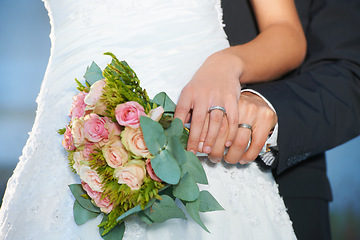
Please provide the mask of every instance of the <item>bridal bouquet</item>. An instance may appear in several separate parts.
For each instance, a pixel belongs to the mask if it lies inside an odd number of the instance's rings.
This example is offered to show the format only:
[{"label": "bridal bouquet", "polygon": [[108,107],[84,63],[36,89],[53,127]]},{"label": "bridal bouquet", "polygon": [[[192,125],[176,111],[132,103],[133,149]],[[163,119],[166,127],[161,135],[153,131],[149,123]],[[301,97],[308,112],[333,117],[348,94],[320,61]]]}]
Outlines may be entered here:
[{"label": "bridal bouquet", "polygon": [[58,130],[63,136],[62,145],[68,152],[68,159],[70,167],[81,178],[81,184],[73,184],[69,186],[75,200],[73,209],[75,222],[79,225],[83,224],[88,220],[102,214],[104,218],[99,226],[100,235],[105,239],[122,239],[125,229],[124,220],[129,216],[135,214],[148,224],[160,223],[172,218],[187,218],[179,206],[184,205],[187,212],[204,230],[208,231],[201,219],[199,213],[223,209],[208,191],[199,191],[198,184],[207,184],[207,178],[203,168],[196,155],[185,150],[188,136],[188,131],[180,120],[172,118],[176,106],[164,92],[160,93],[150,100],[145,90],[140,87],[140,83],[134,71],[123,61],[119,61],[112,53],[104,53],[112,57],[112,61],[103,71],[93,62],[84,75],[86,80],[84,85],[75,79],[77,83],[79,92],[73,99],[73,103],[70,111],[70,122],[65,128]]}]

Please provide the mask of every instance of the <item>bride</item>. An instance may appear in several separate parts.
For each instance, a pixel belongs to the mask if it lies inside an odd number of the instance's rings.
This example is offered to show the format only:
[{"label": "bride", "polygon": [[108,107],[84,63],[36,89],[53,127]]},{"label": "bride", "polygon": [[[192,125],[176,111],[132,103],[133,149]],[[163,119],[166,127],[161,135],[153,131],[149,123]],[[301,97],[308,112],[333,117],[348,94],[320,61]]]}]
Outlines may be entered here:
[{"label": "bride", "polygon": [[[215,155],[215,149],[210,153],[221,126],[206,120],[207,109],[214,105],[224,106],[227,111],[222,126],[229,129],[229,134],[224,140],[228,147],[235,138],[233,122],[239,121],[237,103],[240,93],[239,76],[244,73],[244,80],[248,74],[245,62],[240,65],[243,69],[237,69],[237,87],[227,86],[222,78],[219,82],[226,87],[215,89],[232,95],[234,101],[229,103],[221,98],[209,98],[214,91],[213,76],[206,73],[216,74],[215,65],[226,69],[231,66],[221,57],[239,54],[238,48],[230,48],[222,23],[222,13],[219,0],[44,0],[45,6],[49,13],[52,28],[50,36],[52,45],[49,62],[39,96],[37,100],[38,108],[35,122],[19,163],[9,181],[0,213],[0,239],[101,239],[97,227],[102,219],[96,218],[79,227],[73,220],[73,197],[67,186],[80,181],[76,175],[69,170],[66,157],[67,153],[61,146],[61,139],[56,130],[66,125],[68,113],[75,90],[74,78],[81,78],[87,66],[94,60],[103,69],[110,60],[101,53],[111,51],[120,59],[125,59],[138,75],[143,88],[147,89],[150,97],[161,91],[165,91],[173,100],[180,99],[182,111],[177,113],[184,120],[188,118],[188,112],[193,108],[193,125],[188,149],[193,151],[198,150]],[[209,179],[209,185],[201,188],[208,189],[226,210],[202,214],[202,219],[211,233],[204,232],[190,217],[188,220],[174,219],[148,227],[137,218],[133,217],[127,220],[124,239],[296,239],[292,225],[283,202],[278,193],[278,189],[270,171],[261,170],[256,163],[231,165],[224,162],[213,164],[205,158],[200,158]],[[267,77],[259,77],[253,81],[268,80],[291,69],[276,69]],[[263,8],[254,0],[255,11],[264,12]],[[192,107],[194,102],[207,102],[198,108]],[[265,27],[267,22],[260,19],[260,28]],[[219,55],[213,54],[224,49],[231,49]],[[203,121],[196,124],[194,120],[198,115]],[[210,128],[200,129],[199,125],[204,124]],[[223,115],[222,111],[211,111],[218,115]],[[199,142],[205,145],[198,148]],[[268,14],[264,19],[272,18]],[[211,55],[219,57],[207,58]],[[211,93],[205,95],[198,93]],[[262,42],[261,38],[256,41]]]}]

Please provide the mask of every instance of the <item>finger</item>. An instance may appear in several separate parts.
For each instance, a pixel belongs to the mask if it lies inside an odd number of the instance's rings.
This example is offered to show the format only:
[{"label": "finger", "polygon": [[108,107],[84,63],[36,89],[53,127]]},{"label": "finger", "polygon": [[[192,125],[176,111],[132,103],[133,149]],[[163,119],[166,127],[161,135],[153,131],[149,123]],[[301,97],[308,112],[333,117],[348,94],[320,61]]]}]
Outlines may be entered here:
[{"label": "finger", "polygon": [[[234,140],[238,131],[239,115],[238,105],[236,104],[232,104],[228,106],[227,105],[228,115],[227,113],[228,129],[228,134],[225,145],[227,146],[225,147],[230,147]],[[237,101],[234,102],[237,103]]]},{"label": "finger", "polygon": [[222,122],[219,133],[211,152],[208,157],[209,160],[214,163],[217,163],[221,161],[224,155],[225,148],[225,144],[228,133],[228,122],[226,116],[225,116],[222,121]]},{"label": "finger", "polygon": [[202,154],[203,150],[204,143],[208,129],[209,121],[209,114],[208,112],[205,118],[204,126],[200,136],[198,147],[198,152],[201,152]]},{"label": "finger", "polygon": [[240,162],[242,158],[242,157],[246,150],[251,137],[251,132],[249,129],[239,128],[235,139],[228,152],[225,156],[224,158],[227,163],[234,164],[238,162],[242,163],[240,164],[245,164],[245,162]]},{"label": "finger", "polygon": [[204,144],[204,153],[209,154],[212,150],[212,148],[215,142],[219,132],[223,119],[224,115],[223,111],[219,110],[214,110],[209,113],[209,120],[210,118],[209,126]]},{"label": "finger", "polygon": [[204,126],[205,119],[207,112],[207,105],[200,105],[194,107],[192,115],[190,131],[187,148],[188,151],[192,151],[194,154],[197,151],[200,137],[201,134]]},{"label": "finger", "polygon": [[179,118],[183,123],[184,124],[188,122],[189,120],[190,114],[189,114],[192,108],[192,98],[185,92],[187,91],[182,91],[181,96],[180,94],[179,100],[176,107],[175,111],[174,118]]},{"label": "finger", "polygon": [[260,153],[262,149],[266,143],[266,141],[271,129],[269,125],[264,122],[260,122],[262,123],[255,124],[252,134],[251,141],[251,143],[249,147],[246,152],[245,152],[241,158],[241,161],[248,163],[255,160]]}]

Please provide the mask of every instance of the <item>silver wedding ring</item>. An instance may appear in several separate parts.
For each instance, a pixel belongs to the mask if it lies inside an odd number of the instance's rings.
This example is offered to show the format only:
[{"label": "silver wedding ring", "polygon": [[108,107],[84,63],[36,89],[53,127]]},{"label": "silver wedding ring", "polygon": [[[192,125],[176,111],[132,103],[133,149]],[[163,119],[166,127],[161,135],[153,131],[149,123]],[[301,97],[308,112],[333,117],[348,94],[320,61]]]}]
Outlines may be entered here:
[{"label": "silver wedding ring", "polygon": [[211,113],[211,111],[216,110],[221,110],[225,116],[226,114],[226,109],[224,107],[218,106],[213,106],[211,107],[210,107],[208,112]]},{"label": "silver wedding ring", "polygon": [[243,124],[239,124],[238,127],[239,128],[246,128],[250,130],[252,133],[253,131],[252,126],[248,124],[242,123]]}]

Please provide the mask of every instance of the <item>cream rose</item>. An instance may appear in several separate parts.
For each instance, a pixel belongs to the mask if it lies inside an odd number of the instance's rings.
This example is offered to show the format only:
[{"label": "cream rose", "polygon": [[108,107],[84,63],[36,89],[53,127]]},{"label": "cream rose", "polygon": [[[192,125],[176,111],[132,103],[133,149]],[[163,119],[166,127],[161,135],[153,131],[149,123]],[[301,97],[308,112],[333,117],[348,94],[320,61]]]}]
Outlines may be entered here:
[{"label": "cream rose", "polygon": [[123,131],[121,135],[121,140],[126,149],[132,152],[135,156],[136,157],[140,157],[147,158],[151,156],[151,155],[144,141],[142,132],[140,128],[134,129],[130,127],[126,127]]},{"label": "cream rose", "polygon": [[73,136],[74,142],[76,147],[78,147],[84,144],[85,144],[84,129],[84,118],[77,118],[72,121],[72,128],[71,132]]},{"label": "cream rose", "polygon": [[154,109],[151,109],[149,113],[149,117],[153,120],[155,121],[159,121],[161,119],[162,115],[164,112],[164,110],[162,106],[160,106]]},{"label": "cream rose", "polygon": [[103,192],[102,187],[101,179],[100,178],[96,171],[92,170],[89,166],[85,165],[81,165],[80,168],[79,173],[80,179],[86,183],[95,191],[99,192]]},{"label": "cream rose", "polygon": [[119,185],[120,184],[124,184],[128,185],[131,189],[132,190],[136,190],[140,189],[143,182],[143,180],[146,174],[145,166],[145,162],[141,160],[133,160],[129,162],[129,163],[122,167],[118,167],[115,171],[115,176],[118,180]]},{"label": "cream rose", "polygon": [[75,169],[78,174],[79,174],[81,166],[85,160],[84,157],[84,155],[83,151],[76,151],[75,153],[74,151],[73,157],[74,163],[72,167]]},{"label": "cream rose", "polygon": [[103,92],[103,89],[106,83],[105,80],[100,80],[96,82],[90,87],[90,89],[89,93],[85,96],[84,101],[84,103],[88,105],[86,108],[87,109],[94,109],[100,98]]},{"label": "cream rose", "polygon": [[102,148],[102,152],[105,159],[107,163],[110,167],[115,168],[122,166],[128,161],[128,153],[126,149],[123,146],[120,140],[120,138],[114,138],[114,139],[110,141]]}]

